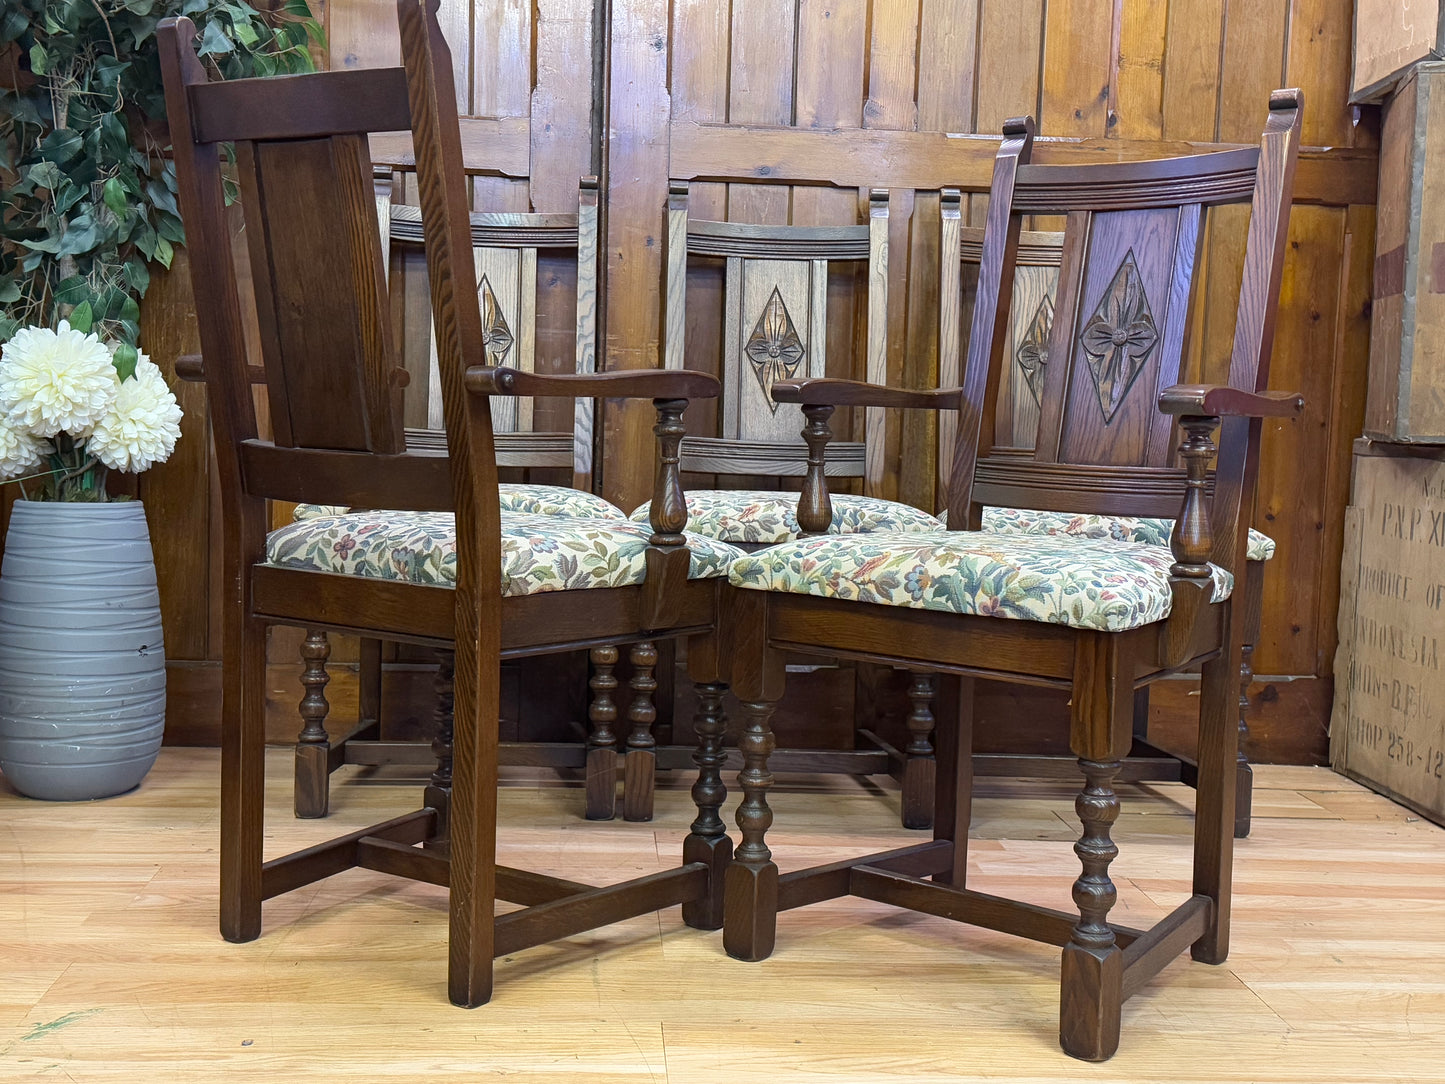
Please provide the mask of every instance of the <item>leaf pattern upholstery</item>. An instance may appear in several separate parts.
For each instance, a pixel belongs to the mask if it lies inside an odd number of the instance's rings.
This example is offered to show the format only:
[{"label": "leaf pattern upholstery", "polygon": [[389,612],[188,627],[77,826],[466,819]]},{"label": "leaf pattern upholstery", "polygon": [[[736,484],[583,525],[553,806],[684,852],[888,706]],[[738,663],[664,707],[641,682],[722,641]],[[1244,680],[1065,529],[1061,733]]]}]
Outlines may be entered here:
[{"label": "leaf pattern upholstery", "polygon": [[[1028,620],[1102,631],[1121,631],[1147,625],[1167,617],[1172,605],[1169,569],[1174,559],[1166,548],[1141,543],[1055,535],[1009,535],[986,532],[945,532],[936,534],[886,533],[820,536],[788,542],[739,557],[732,564],[728,578],[736,587],[965,614]],[[1213,601],[1228,599],[1233,586],[1233,575],[1212,565]]]},{"label": "leaf pattern upholstery", "polygon": [[[441,512],[378,511],[314,516],[282,527],[267,535],[267,563],[278,567],[395,580],[445,587],[456,585],[456,534],[453,514]],[[504,597],[559,591],[631,586],[643,583],[650,528],[618,518],[583,518],[559,515],[506,512],[502,514],[502,593]],[[718,540],[688,534],[691,579],[725,576],[730,563],[743,552]]]},{"label": "leaf pattern upholstery", "polygon": [[[689,516],[687,530],[734,544],[775,544],[796,539],[800,533],[795,515],[799,494],[785,491],[699,490],[686,493]],[[938,531],[945,527],[939,519],[907,504],[859,495],[837,494],[831,496],[834,517],[829,534],[849,534],[882,531]],[[636,509],[630,517],[633,522],[646,523],[650,507],[649,501]]]},{"label": "leaf pattern upholstery", "polygon": [[[1167,548],[1175,520],[1164,518],[1113,516],[991,507],[985,507],[982,518],[982,530],[996,533],[1038,535],[1065,535],[1090,538],[1110,538],[1118,541],[1139,542]],[[1250,561],[1268,561],[1275,555],[1276,543],[1264,533],[1251,529],[1248,536],[1246,559]]]},{"label": "leaf pattern upholstery", "polygon": [[[506,512],[572,516],[585,518],[626,519],[623,511],[602,498],[586,492],[568,487],[535,484],[503,483],[498,486],[501,511]],[[344,515],[350,510],[344,506],[298,504],[293,513],[293,519],[298,521],[326,516]]]}]

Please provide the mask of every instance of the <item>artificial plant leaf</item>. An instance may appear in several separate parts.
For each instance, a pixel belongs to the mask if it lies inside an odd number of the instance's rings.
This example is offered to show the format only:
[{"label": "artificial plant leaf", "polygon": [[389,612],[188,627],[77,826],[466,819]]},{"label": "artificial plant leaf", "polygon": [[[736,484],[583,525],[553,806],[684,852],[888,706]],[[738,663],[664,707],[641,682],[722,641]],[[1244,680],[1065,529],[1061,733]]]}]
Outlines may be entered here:
[{"label": "artificial plant leaf", "polygon": [[213,20],[208,22],[201,36],[201,46],[198,50],[198,55],[202,57],[212,55],[225,55],[234,51],[234,44],[226,35],[224,28],[219,20]]},{"label": "artificial plant leaf", "polygon": [[0,303],[11,303],[19,300],[21,296],[21,289],[19,283],[11,277],[0,282]]},{"label": "artificial plant leaf", "polygon": [[155,260],[168,269],[171,265],[173,254],[173,249],[171,243],[162,237],[158,237],[155,244],[154,255]]},{"label": "artificial plant leaf", "polygon": [[67,226],[62,240],[56,254],[60,256],[77,255],[88,252],[98,244],[100,237],[100,230],[91,213],[86,211],[72,219]]},{"label": "artificial plant leaf", "polygon": [[47,74],[49,65],[48,54],[41,43],[37,42],[29,49],[29,57],[31,69],[35,75],[40,76]]},{"label": "artificial plant leaf", "polygon": [[126,277],[131,288],[137,296],[144,296],[149,286],[150,280],[150,272],[144,260],[133,257],[125,263]]},{"label": "artificial plant leaf", "polygon": [[53,161],[41,161],[28,167],[26,171],[26,181],[35,187],[51,190],[57,189],[61,184],[63,176],[59,168]]},{"label": "artificial plant leaf", "polygon": [[43,158],[63,168],[83,151],[83,140],[79,134],[67,128],[56,128],[40,142],[39,149]]},{"label": "artificial plant leaf", "polygon": [[18,319],[7,317],[0,317],[0,343],[8,341],[20,327],[20,323]]},{"label": "artificial plant leaf", "polygon": [[55,288],[53,298],[55,304],[64,305],[78,305],[87,299],[91,293],[89,284],[85,277],[80,275],[73,275],[61,281]]},{"label": "artificial plant leaf", "polygon": [[133,377],[138,361],[138,351],[136,347],[127,343],[122,343],[116,347],[112,361],[121,382]]},{"label": "artificial plant leaf", "polygon": [[87,334],[91,331],[94,320],[91,306],[89,302],[85,301],[76,306],[67,318],[72,329],[79,331],[83,334]]},{"label": "artificial plant leaf", "polygon": [[128,206],[124,187],[118,178],[110,177],[103,187],[103,202],[118,216],[122,216],[126,213]]}]

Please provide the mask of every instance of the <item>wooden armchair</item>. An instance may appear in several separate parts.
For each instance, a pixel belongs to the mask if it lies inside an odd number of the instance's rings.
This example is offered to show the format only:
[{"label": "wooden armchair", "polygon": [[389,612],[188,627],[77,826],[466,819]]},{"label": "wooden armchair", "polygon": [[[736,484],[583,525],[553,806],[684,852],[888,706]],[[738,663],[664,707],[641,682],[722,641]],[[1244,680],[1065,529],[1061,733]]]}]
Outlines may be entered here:
[{"label": "wooden armchair", "polygon": [[[473,269],[450,62],[439,32],[414,2],[399,9],[408,67],[211,83],[194,51],[195,28],[187,18],[163,20],[158,34],[183,217],[186,224],[222,494],[224,571],[230,594],[223,618],[220,927],[227,941],[249,941],[261,934],[262,901],[356,866],[450,887],[449,995],[457,1005],[479,1005],[491,995],[492,957],[681,902],[689,923],[714,929],[721,922],[718,867],[730,850],[707,778],[699,786],[699,818],[683,864],[663,873],[602,889],[495,864],[500,659],[659,636],[689,636],[706,706],[699,732],[720,735],[722,725],[714,627],[721,576],[736,550],[682,533],[684,503],[676,463],[686,401],[717,394],[708,375],[648,372],[544,376],[488,367]],[[440,764],[419,810],[292,854],[264,859],[265,631],[277,623],[456,649],[455,732],[439,743]],[[539,395],[652,398],[659,413],[658,513],[650,525],[575,523],[499,510],[491,399]],[[405,445],[365,133],[409,128],[414,132],[427,216],[429,278],[437,322],[447,448],[410,450]],[[398,510],[312,530],[304,521],[267,533],[266,499]],[[223,145],[233,143],[252,275],[244,297],[235,269],[222,185]],[[248,364],[241,315],[252,301],[258,314],[261,366]],[[264,382],[273,439],[262,439],[251,386]],[[501,917],[493,913],[497,898],[525,905]]]},{"label": "wooden armchair", "polygon": [[[995,411],[993,455],[1030,457],[1035,448],[1049,356],[1049,338],[1055,314],[1064,234],[1021,230],[1017,251],[1011,304],[1005,324],[1004,356]],[[952,387],[962,383],[961,357],[968,335],[983,245],[983,229],[961,226],[961,192],[945,189],[941,199],[941,290],[939,386]],[[984,507],[981,522],[983,531],[1048,535],[1067,534],[1166,544],[1174,525],[1171,518],[1079,514],[1032,509]],[[1244,613],[1238,726],[1236,838],[1248,837],[1252,802],[1252,772],[1246,753],[1248,691],[1253,675],[1250,662],[1261,624],[1263,564],[1274,556],[1275,543],[1253,528],[1249,530],[1243,591]],[[1135,707],[1135,742],[1120,777],[1138,781],[1182,781],[1191,786],[1198,780],[1194,759],[1165,752],[1149,741],[1149,690],[1140,689]],[[1057,774],[1071,758],[1043,755],[979,754],[974,757],[974,773],[981,775]],[[946,473],[954,457],[954,418],[948,412],[939,417],[939,493],[947,493]],[[913,733],[903,780],[932,779],[913,762],[933,755],[929,732]],[[906,795],[905,810],[926,810],[932,802]],[[922,729],[931,719],[916,713],[908,720]]]},{"label": "wooden armchair", "polygon": [[[541,335],[538,326],[538,260],[563,254],[576,259],[573,371],[584,374],[595,372],[598,220],[598,181],[591,176],[580,179],[576,213],[470,212],[472,258],[482,314],[487,357],[493,365],[535,373]],[[429,750],[424,743],[381,741],[382,643],[370,637],[362,641],[358,721],[348,734],[332,742],[325,725],[330,711],[324,693],[330,648],[325,630],[312,629],[302,647],[304,697],[301,704],[302,726],[297,743],[295,806],[298,817],[325,817],[329,810],[329,775],[344,765],[427,764]],[[499,493],[502,511],[624,520],[624,512],[594,494],[594,400],[573,399],[570,432],[544,429],[530,399],[499,397],[493,400],[494,439],[498,468],[570,470],[572,486],[502,481]],[[593,819],[613,816],[616,788],[606,789],[604,758],[616,756],[604,721],[590,748],[582,743],[539,746],[504,744],[502,759],[578,768],[593,762],[586,814]],[[415,400],[403,404],[406,417],[425,424],[405,428],[408,449],[446,449],[436,333],[428,321],[426,363],[410,386]],[[394,175],[388,168],[374,177],[378,223],[385,250],[421,252],[424,242],[420,208],[392,203]],[[590,650],[593,662],[605,680],[619,652],[611,645]],[[297,520],[313,520],[350,510],[305,503],[294,510]],[[656,649],[644,642],[631,648],[636,661]],[[447,696],[446,660],[439,695]]]},{"label": "wooden armchair", "polygon": [[[1033,122],[1009,121],[993,174],[977,299],[961,389],[906,391],[828,380],[780,384],[773,396],[803,405],[810,456],[799,522],[806,532],[828,524],[823,472],[829,417],[837,405],[937,409],[958,413],[945,535],[808,537],[742,557],[732,565],[732,674],[743,706],[741,840],[727,874],[725,947],[736,958],[758,961],[772,953],[779,911],[851,894],[1062,946],[1060,1041],[1066,1053],[1093,1061],[1110,1057],[1118,1046],[1122,1002],[1187,946],[1198,961],[1221,963],[1228,949],[1237,741],[1235,723],[1242,603],[1234,576],[1244,571],[1262,417],[1298,414],[1300,395],[1265,391],[1300,130],[1298,91],[1275,92],[1261,146],[1175,159],[1078,167],[1029,165]],[[961,716],[938,729],[944,750],[933,842],[779,876],[768,846],[771,716],[784,687],[783,651],[823,652],[962,676]],[[1084,833],[1075,847],[1083,868],[1072,888],[1078,916],[987,894],[965,886],[971,775],[970,681],[977,676],[1069,690],[1070,740],[1086,782],[1076,802]],[[1202,665],[1193,895],[1148,931],[1109,922],[1117,894],[1108,869],[1118,850],[1109,833],[1120,809],[1113,785],[1132,743],[1134,692],[1165,674]],[[1035,450],[1031,457],[992,455],[997,397],[1022,216],[1067,214],[1066,237]],[[1206,206],[1252,202],[1228,384],[1179,385],[1187,316],[1198,277],[1197,240]],[[978,532],[985,505],[1093,514],[1177,517],[1170,548],[1113,540]],[[1183,435],[1174,464],[1175,422]]]}]

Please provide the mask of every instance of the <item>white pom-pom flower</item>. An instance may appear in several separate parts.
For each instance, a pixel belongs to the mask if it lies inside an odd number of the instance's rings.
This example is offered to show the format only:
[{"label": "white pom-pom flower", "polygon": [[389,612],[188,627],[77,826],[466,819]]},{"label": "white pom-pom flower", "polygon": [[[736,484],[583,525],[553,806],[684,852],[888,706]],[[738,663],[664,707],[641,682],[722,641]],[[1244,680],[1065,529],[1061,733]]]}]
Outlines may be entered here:
[{"label": "white pom-pom flower", "polygon": [[37,438],[50,439],[63,431],[81,440],[110,408],[118,387],[110,352],[95,334],[83,334],[62,320],[57,330],[29,326],[16,332],[0,353],[0,411],[10,423]]},{"label": "white pom-pom flower", "polygon": [[[140,353],[133,376],[118,385],[111,409],[97,422],[86,443],[87,450],[110,469],[134,473],[168,459],[180,434],[181,410],[161,371],[144,353]],[[112,368],[112,382],[116,379]]]},{"label": "white pom-pom flower", "polygon": [[27,431],[14,426],[0,417],[0,478],[11,478],[23,475],[41,465],[45,456],[50,450],[48,444]]}]

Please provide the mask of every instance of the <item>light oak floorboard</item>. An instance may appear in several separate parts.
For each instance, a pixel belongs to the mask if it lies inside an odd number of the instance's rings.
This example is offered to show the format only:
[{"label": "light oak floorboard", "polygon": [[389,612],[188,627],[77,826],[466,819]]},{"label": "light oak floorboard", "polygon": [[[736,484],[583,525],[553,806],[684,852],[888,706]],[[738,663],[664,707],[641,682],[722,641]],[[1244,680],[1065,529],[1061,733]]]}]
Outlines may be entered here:
[{"label": "light oak floorboard", "polygon": [[[229,946],[216,934],[217,752],[169,747],[139,790],[109,801],[63,805],[28,801],[0,785],[0,1081],[393,1081],[437,1078],[631,1082],[968,1081],[1380,1082],[1445,1080],[1445,831],[1325,769],[1256,767],[1254,834],[1238,845],[1233,953],[1222,968],[1177,960],[1125,1007],[1122,1051],[1102,1068],[1071,1061],[1056,1048],[1058,950],[851,898],[781,915],[776,955],[757,965],[728,960],[717,935],[685,929],[676,908],[503,959],[493,1003],[468,1013],[445,1002],[446,903],[442,890],[356,870],[268,902],[260,940]],[[578,781],[540,770],[508,772],[500,797],[503,861],[598,884],[663,869],[676,861],[691,813],[684,772],[663,780],[652,824],[584,822]],[[979,781],[969,870],[975,887],[1066,909],[1076,869],[1072,784],[990,779]],[[897,825],[897,792],[888,781],[816,776],[780,779],[772,844],[784,870],[919,840]],[[1145,927],[1189,893],[1193,792],[1175,784],[1121,786],[1117,921]],[[280,853],[409,809],[420,790],[387,770],[345,769],[334,778],[331,819],[301,823],[290,817],[290,750],[270,752],[268,854]]]}]

